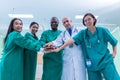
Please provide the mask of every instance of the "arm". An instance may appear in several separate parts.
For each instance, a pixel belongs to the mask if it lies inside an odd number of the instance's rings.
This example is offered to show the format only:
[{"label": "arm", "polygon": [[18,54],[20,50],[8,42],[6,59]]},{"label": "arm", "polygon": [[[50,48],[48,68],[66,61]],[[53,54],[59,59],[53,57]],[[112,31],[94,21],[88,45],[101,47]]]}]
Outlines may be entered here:
[{"label": "arm", "polygon": [[112,46],[113,50],[112,56],[115,57],[117,52],[117,42],[118,42],[110,32],[106,29],[105,29],[104,33],[105,31],[105,39],[108,43],[109,41]]},{"label": "arm", "polygon": [[47,42],[47,34],[45,30],[41,35],[39,42],[40,42],[42,46],[43,48],[43,44],[44,46]]},{"label": "arm", "polygon": [[51,52],[58,52],[67,46],[75,42],[74,39],[70,38],[72,39],[67,40],[62,46],[56,49],[51,50]]},{"label": "arm", "polygon": [[112,56],[115,57],[117,52],[117,46],[113,46],[112,49],[113,47],[113,51]]},{"label": "arm", "polygon": [[19,46],[23,48],[30,49],[30,50],[39,51],[41,46],[42,45],[38,42],[40,41],[35,40],[37,41],[34,41],[25,37],[23,37],[19,32],[15,32],[17,33],[14,33],[14,39],[13,43],[14,43]]},{"label": "arm", "polygon": [[84,39],[83,40],[84,34],[83,35],[84,31],[85,30],[81,31],[76,35],[72,38],[66,41],[61,47],[56,49],[57,50],[52,50],[56,52],[57,52],[61,50],[67,46],[75,42],[77,45],[81,44],[81,43]]},{"label": "arm", "polygon": [[53,41],[52,41],[54,45],[55,46],[59,47],[59,46],[63,45],[64,42],[63,39],[65,36],[65,31],[64,31]]},{"label": "arm", "polygon": [[64,41],[63,40],[64,36],[64,32],[62,32],[55,40],[44,45],[45,48],[45,46],[48,47],[52,47],[53,46],[58,47],[62,45],[63,45]]},{"label": "arm", "polygon": [[36,39],[35,39],[33,35],[31,33],[27,32],[25,35],[25,37],[34,41],[38,40]]}]

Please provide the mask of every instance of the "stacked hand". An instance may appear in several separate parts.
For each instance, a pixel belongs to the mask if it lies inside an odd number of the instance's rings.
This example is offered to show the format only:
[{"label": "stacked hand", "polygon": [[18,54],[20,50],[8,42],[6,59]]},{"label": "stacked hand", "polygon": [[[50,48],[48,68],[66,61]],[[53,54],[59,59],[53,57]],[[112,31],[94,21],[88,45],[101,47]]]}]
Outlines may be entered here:
[{"label": "stacked hand", "polygon": [[60,51],[58,50],[60,49],[55,46],[54,45],[52,42],[50,42],[48,43],[43,46],[44,50],[45,53],[56,52]]}]

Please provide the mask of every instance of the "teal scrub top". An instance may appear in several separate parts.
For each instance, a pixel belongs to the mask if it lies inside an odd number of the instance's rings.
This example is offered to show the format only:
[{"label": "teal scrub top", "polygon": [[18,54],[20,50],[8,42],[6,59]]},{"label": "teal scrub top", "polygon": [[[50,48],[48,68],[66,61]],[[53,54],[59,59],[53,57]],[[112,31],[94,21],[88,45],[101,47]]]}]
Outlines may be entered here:
[{"label": "teal scrub top", "polygon": [[[61,52],[45,53],[43,56],[43,69],[42,80],[61,80],[62,70],[62,55],[63,51],[59,51]],[[61,32],[60,30],[55,31],[51,30],[47,30],[43,32],[40,39],[40,43],[43,45],[45,45],[47,43],[52,41],[56,39],[57,37]]]},{"label": "teal scrub top", "polygon": [[[24,80],[35,80],[36,69],[37,61],[37,51],[30,50],[25,48],[24,53]],[[25,34],[25,37],[34,41],[38,40],[39,39],[32,34],[28,32]]]},{"label": "teal scrub top", "polygon": [[37,41],[35,42],[22,36],[19,32],[14,31],[9,34],[5,44],[4,47],[3,55],[1,61],[0,68],[1,66],[0,76],[0,80],[23,80],[23,65],[24,63],[23,64],[24,52],[24,48],[30,49],[35,51],[39,51],[40,50],[40,46],[41,46],[39,42],[40,41]]},{"label": "teal scrub top", "polygon": [[85,60],[90,60],[91,62],[91,64],[88,68],[87,66],[88,70],[95,71],[103,69],[106,65],[106,64],[111,63],[113,62],[113,58],[111,54],[110,53],[109,49],[108,48],[108,41],[112,46],[116,46],[117,45],[117,41],[108,30],[108,29],[101,27],[96,27],[96,30],[93,35],[88,29],[86,29],[81,31],[75,36],[72,38],[74,39],[76,44],[81,44],[82,48],[85,58]]}]

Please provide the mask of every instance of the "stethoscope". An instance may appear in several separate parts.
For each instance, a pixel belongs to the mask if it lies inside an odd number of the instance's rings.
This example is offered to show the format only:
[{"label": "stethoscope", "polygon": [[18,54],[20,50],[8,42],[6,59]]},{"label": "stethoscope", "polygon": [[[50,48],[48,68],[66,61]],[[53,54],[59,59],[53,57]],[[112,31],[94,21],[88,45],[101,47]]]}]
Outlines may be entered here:
[{"label": "stethoscope", "polygon": [[[88,30],[87,28],[85,35],[86,33],[86,38],[87,42],[86,43],[87,47],[91,48],[91,44],[89,35],[88,34]],[[100,43],[100,38],[99,37],[97,28],[96,27],[97,37],[97,43]]]}]

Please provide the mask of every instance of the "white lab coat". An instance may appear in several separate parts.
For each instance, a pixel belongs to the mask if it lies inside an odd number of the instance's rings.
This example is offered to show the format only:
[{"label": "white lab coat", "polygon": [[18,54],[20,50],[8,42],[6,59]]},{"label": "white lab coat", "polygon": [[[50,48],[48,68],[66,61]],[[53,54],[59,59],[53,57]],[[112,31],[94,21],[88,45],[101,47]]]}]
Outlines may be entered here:
[{"label": "white lab coat", "polygon": [[[70,49],[68,45],[64,50],[63,59],[63,67],[62,76],[61,80],[86,80],[86,72],[85,65],[82,52],[80,44],[79,46],[74,44],[73,45],[72,49],[71,47]],[[71,37],[66,29],[65,31],[64,31],[59,35],[55,41],[52,42],[57,46],[60,46],[69,39],[71,38]],[[72,28],[72,37],[78,33],[79,31],[77,28],[73,27]]]}]

